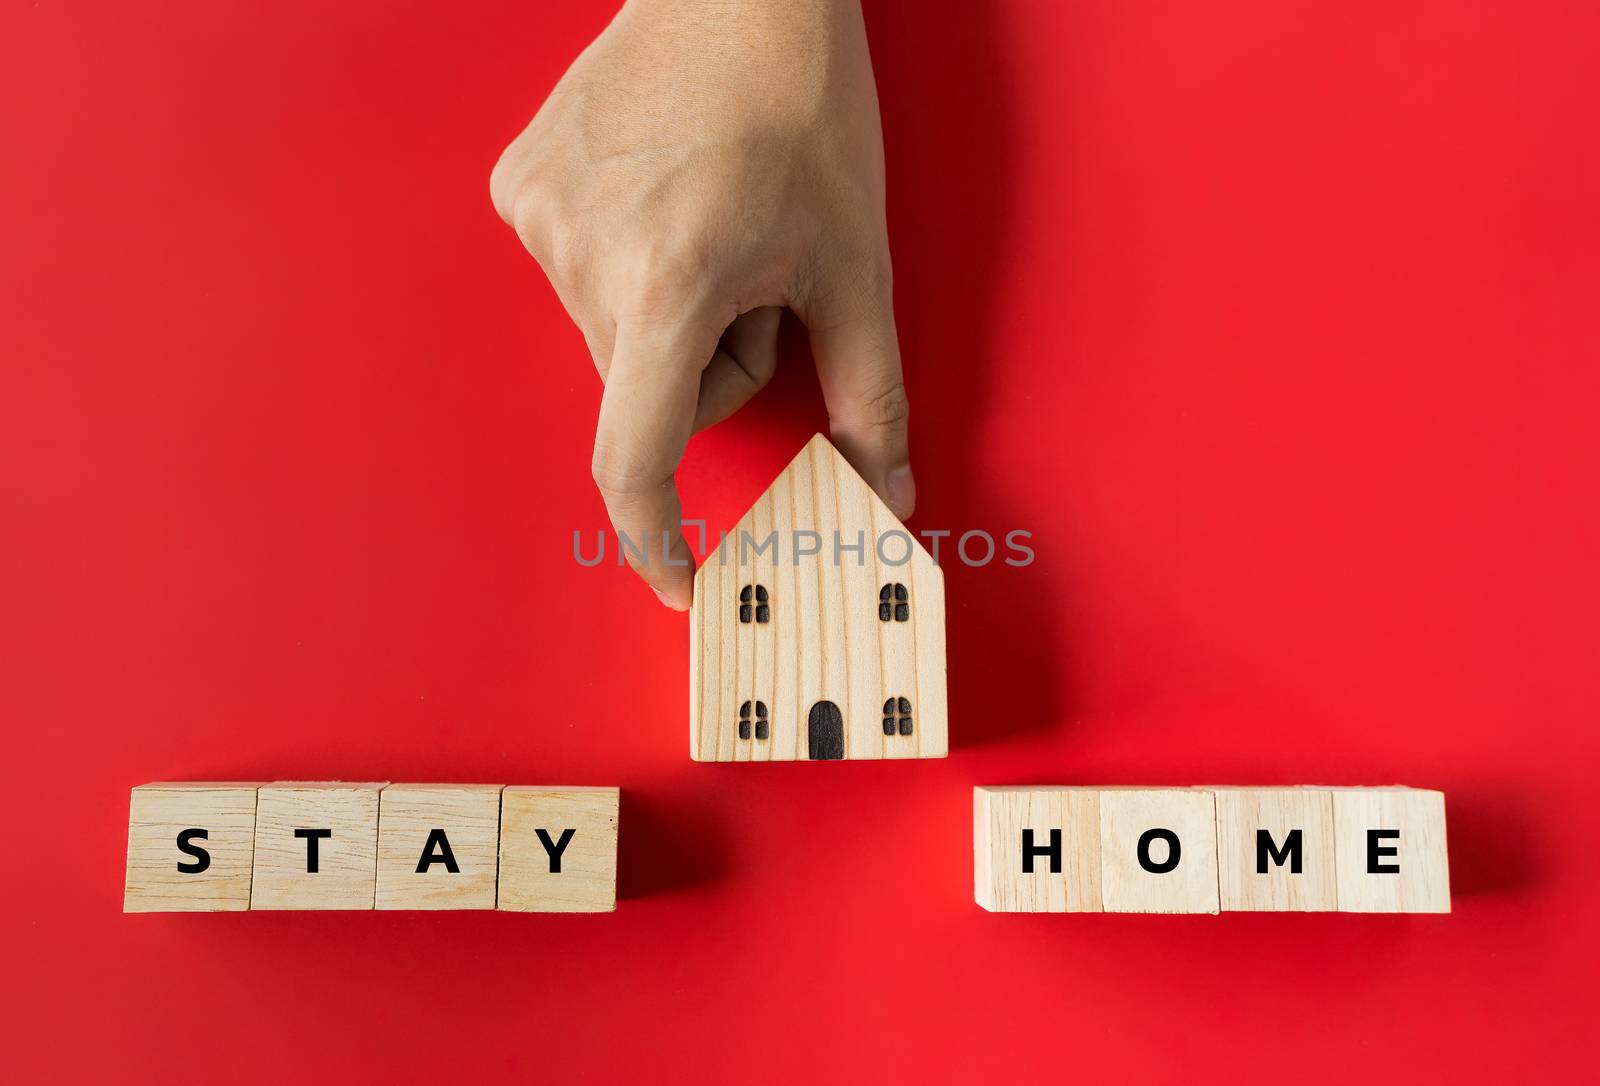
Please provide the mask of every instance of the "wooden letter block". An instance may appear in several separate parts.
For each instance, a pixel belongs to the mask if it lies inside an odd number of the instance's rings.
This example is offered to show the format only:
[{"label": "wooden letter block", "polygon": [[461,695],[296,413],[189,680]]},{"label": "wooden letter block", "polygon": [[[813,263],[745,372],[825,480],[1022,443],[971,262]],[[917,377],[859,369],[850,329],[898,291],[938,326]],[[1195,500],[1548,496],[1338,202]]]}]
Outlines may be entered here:
[{"label": "wooden letter block", "polygon": [[1048,787],[975,788],[974,793],[975,898],[980,907],[997,912],[1101,912],[1100,793],[1092,789]]},{"label": "wooden letter block", "polygon": [[1337,901],[1339,912],[1448,913],[1450,902],[1443,793],[1435,791],[1401,788],[1383,789],[1336,789],[1332,795],[1337,875]]},{"label": "wooden letter block", "polygon": [[1222,911],[1332,911],[1337,908],[1332,793],[1321,789],[1222,788],[1215,791],[1220,898]]},{"label": "wooden letter block", "polygon": [[382,790],[379,806],[376,909],[425,909],[438,910],[495,909],[496,899],[501,785],[392,784]]},{"label": "wooden letter block", "polygon": [[502,792],[498,905],[500,910],[534,912],[607,912],[615,909],[619,797],[618,788],[545,788],[508,786]]},{"label": "wooden letter block", "polygon": [[1104,908],[1109,912],[1174,913],[1217,913],[1219,908],[1215,804],[1211,791],[1113,789],[1100,792],[1101,884]]},{"label": "wooden letter block", "polygon": [[134,788],[131,793],[124,912],[241,911],[250,908],[252,867],[258,784],[252,783],[151,783]]},{"label": "wooden letter block", "polygon": [[378,828],[379,795],[384,783],[343,783],[278,782],[259,789],[257,805],[254,872],[251,909],[366,910],[374,908]]}]

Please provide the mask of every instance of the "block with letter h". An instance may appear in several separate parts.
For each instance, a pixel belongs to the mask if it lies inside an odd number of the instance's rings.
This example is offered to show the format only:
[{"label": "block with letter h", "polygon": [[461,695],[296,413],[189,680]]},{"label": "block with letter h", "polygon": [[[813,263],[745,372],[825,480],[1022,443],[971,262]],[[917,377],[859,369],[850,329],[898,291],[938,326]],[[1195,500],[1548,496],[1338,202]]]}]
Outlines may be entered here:
[{"label": "block with letter h", "polygon": [[131,796],[128,861],[124,903],[125,912],[354,909],[504,910],[530,912],[603,912],[615,909],[619,791],[615,788],[557,788],[328,782],[160,783],[136,787]]},{"label": "block with letter h", "polygon": [[989,911],[1048,912],[1213,913],[1231,911],[1448,912],[1450,908],[1443,793],[1405,788],[1082,788],[1019,787],[974,789],[975,897]]}]

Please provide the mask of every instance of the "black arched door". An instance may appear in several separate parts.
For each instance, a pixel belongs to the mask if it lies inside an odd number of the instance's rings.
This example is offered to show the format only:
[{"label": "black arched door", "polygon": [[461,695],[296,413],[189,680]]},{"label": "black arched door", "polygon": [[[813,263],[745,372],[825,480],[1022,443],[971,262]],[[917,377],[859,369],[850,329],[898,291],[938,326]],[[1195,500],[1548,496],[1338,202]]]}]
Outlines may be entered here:
[{"label": "black arched door", "polygon": [[825,700],[815,703],[810,711],[808,721],[808,738],[809,758],[816,760],[842,759],[844,755],[844,743],[842,714],[834,702]]}]

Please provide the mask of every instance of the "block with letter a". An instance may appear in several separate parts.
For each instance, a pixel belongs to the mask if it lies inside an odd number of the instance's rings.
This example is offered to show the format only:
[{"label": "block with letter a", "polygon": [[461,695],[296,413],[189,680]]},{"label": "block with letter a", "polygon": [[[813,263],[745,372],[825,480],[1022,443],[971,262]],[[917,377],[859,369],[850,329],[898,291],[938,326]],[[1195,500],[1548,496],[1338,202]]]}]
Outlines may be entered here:
[{"label": "block with letter a", "polygon": [[496,901],[501,785],[470,784],[390,784],[380,794],[379,812],[376,908],[382,910],[413,909],[434,910],[495,909]]}]

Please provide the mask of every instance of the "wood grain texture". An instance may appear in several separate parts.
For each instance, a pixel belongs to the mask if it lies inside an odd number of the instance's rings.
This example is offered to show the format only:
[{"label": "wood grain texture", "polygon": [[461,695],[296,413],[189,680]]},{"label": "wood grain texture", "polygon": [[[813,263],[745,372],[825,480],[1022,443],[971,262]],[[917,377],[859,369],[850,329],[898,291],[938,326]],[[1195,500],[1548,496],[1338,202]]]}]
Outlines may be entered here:
[{"label": "wood grain texture", "polygon": [[[1345,912],[1414,913],[1447,913],[1451,910],[1444,797],[1440,791],[1396,788],[1334,789],[1332,794],[1338,910]],[[1395,851],[1372,854],[1371,831],[1395,834],[1378,839],[1378,848]],[[1369,872],[1371,862],[1396,871]]]},{"label": "wood grain texture", "polygon": [[[502,792],[498,904],[500,910],[536,912],[607,912],[615,910],[616,892],[619,790],[613,787],[579,788],[548,788],[509,786]],[[560,851],[559,861],[551,858],[552,845]],[[562,840],[567,830],[574,831],[562,847]]]},{"label": "wood grain texture", "polygon": [[[373,909],[375,892],[379,796],[386,783],[304,782],[276,782],[259,788],[251,908],[280,910]],[[308,872],[309,841],[294,835],[297,829],[326,829],[332,833],[316,842],[317,872]]]},{"label": "wood grain texture", "polygon": [[[698,761],[775,761],[808,759],[813,748],[808,732],[812,708],[831,701],[843,717],[843,757],[853,759],[944,757],[948,750],[943,575],[928,553],[824,437],[816,435],[696,571],[690,626],[690,752]],[[740,738],[740,708],[745,701],[762,701],[771,713],[768,739]],[[768,621],[740,622],[741,591],[750,586],[762,586],[769,591]],[[910,701],[909,734],[902,734],[897,712],[894,734],[884,734],[882,703],[903,697]],[[906,588],[902,622],[892,609],[889,621],[879,619],[879,592],[898,583]],[[775,546],[762,546],[775,534]]]},{"label": "wood grain texture", "polygon": [[[250,907],[258,783],[240,782],[172,782],[141,785],[131,791],[124,904],[124,912],[241,911]],[[191,847],[203,849],[208,858],[204,871],[183,872],[179,865],[195,866],[198,857],[177,847],[179,835],[192,830],[204,831],[204,838],[190,837]]]},{"label": "wood grain texture", "polygon": [[[1107,789],[1100,792],[1102,891],[1105,912],[1214,913],[1219,912],[1215,803],[1212,792],[1193,789]],[[1151,830],[1168,830],[1181,842],[1177,865],[1172,870],[1157,874],[1145,869],[1139,861],[1139,839]],[[1158,840],[1148,848],[1148,857],[1158,864],[1168,861],[1168,846]]]},{"label": "wood grain texture", "polygon": [[[501,786],[482,784],[391,784],[380,793],[375,908],[435,910],[488,909],[496,908]],[[423,871],[418,869],[425,854],[429,860]],[[445,848],[455,870],[445,860]]]},{"label": "wood grain texture", "polygon": [[[1215,790],[1220,903],[1221,911],[1331,911],[1337,908],[1335,870],[1332,793],[1320,788],[1246,788]],[[1266,872],[1261,872],[1259,832],[1270,833],[1271,847],[1279,852],[1266,855]],[[1290,844],[1292,832],[1298,834],[1299,873],[1283,850]],[[1274,862],[1280,856],[1287,862]]]},{"label": "wood grain texture", "polygon": [[[981,788],[974,789],[975,901],[985,909],[1001,912],[1102,912],[1099,790],[1055,787]],[[1031,831],[1035,848],[1052,845],[1052,830],[1059,836],[1059,871],[1053,871],[1051,858],[1034,853],[1030,873],[1023,859],[1026,831]]]}]

